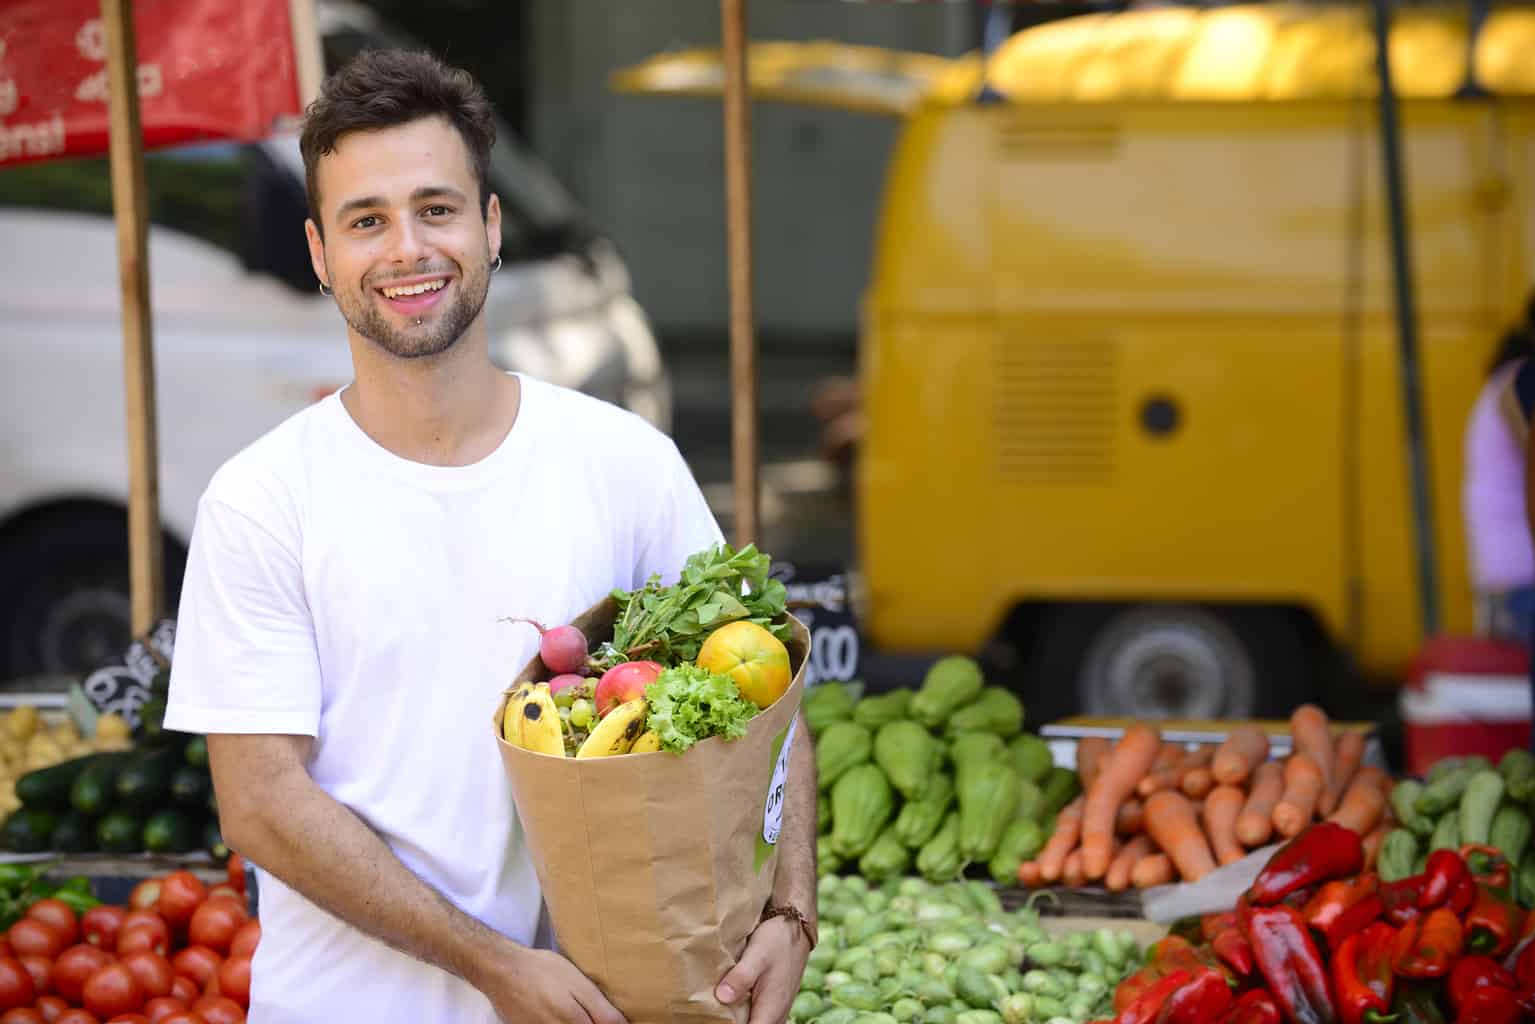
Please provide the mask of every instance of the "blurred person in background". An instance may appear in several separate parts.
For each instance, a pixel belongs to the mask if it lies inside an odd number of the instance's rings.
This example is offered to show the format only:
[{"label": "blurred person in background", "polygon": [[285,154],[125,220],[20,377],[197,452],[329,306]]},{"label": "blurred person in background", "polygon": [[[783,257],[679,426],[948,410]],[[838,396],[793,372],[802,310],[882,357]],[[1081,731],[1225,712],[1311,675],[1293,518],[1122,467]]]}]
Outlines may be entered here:
[{"label": "blurred person in background", "polygon": [[1471,413],[1465,436],[1466,473],[1463,500],[1478,635],[1531,643],[1535,635],[1535,548],[1527,514],[1525,454],[1528,412],[1521,408],[1514,384],[1535,351],[1535,302],[1533,298],[1524,322],[1505,333]]}]

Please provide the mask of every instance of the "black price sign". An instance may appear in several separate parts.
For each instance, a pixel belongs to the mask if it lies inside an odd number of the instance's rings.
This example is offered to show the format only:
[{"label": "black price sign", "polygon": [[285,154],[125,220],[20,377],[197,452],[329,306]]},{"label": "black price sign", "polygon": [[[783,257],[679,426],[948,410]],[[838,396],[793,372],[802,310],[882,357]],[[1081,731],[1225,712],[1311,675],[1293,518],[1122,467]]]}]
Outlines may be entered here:
[{"label": "black price sign", "polygon": [[168,619],[160,622],[148,636],[133,641],[120,662],[104,665],[91,672],[80,685],[81,694],[97,714],[115,713],[123,718],[134,732],[138,731],[143,706],[156,696],[163,698],[174,646],[175,622]]},{"label": "black price sign", "polygon": [[777,562],[772,566],[771,575],[786,585],[790,611],[804,623],[811,634],[811,654],[805,677],[807,687],[823,681],[837,681],[857,678],[860,664],[860,639],[848,596],[847,572],[842,566],[831,564]]}]

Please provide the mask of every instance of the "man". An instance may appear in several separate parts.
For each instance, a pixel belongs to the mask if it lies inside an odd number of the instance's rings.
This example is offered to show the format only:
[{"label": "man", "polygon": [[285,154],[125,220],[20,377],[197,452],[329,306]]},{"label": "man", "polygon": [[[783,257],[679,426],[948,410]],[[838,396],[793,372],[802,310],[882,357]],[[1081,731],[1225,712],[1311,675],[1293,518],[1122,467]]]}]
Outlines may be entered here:
[{"label": "man", "polygon": [[[500,208],[485,179],[494,132],[490,105],[471,78],[420,53],[366,53],[331,77],[307,115],[302,141],[311,218],[305,225],[314,272],[344,317],[354,369],[353,383],[262,437],[218,471],[200,502],[182,597],[167,728],[206,733],[226,841],[258,867],[264,937],[253,964],[251,1022],[623,1022],[622,1015],[568,959],[532,946],[542,901],[489,723],[498,695],[537,646],[533,630],[496,621],[507,615],[563,623],[617,586],[636,587],[652,572],[674,580],[687,555],[720,540],[719,530],[674,444],[633,415],[594,399],[494,367],[481,312],[500,247]],[[751,1000],[753,1024],[782,1021],[798,985],[813,930],[784,915],[764,917],[716,993],[725,1002]],[[795,746],[773,900],[814,920],[814,771],[808,739]]]}]

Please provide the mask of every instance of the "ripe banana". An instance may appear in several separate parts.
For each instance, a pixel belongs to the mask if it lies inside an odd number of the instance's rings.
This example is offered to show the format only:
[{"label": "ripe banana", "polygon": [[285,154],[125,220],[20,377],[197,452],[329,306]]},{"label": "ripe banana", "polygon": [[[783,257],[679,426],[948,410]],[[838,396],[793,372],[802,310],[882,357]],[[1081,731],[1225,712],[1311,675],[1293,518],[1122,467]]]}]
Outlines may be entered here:
[{"label": "ripe banana", "polygon": [[522,704],[532,689],[532,683],[524,682],[518,684],[507,692],[502,727],[503,739],[507,742],[521,747]]},{"label": "ripe banana", "polygon": [[575,755],[578,759],[621,755],[629,752],[637,739],[645,729],[648,712],[648,702],[642,697],[623,703],[612,710],[591,730],[590,734]]},{"label": "ripe banana", "polygon": [[520,705],[519,745],[531,751],[561,757],[565,756],[563,736],[559,710],[550,693],[547,683],[540,683],[533,686]]},{"label": "ripe banana", "polygon": [[653,730],[647,730],[638,737],[628,752],[634,754],[659,751],[661,746],[659,734]]}]

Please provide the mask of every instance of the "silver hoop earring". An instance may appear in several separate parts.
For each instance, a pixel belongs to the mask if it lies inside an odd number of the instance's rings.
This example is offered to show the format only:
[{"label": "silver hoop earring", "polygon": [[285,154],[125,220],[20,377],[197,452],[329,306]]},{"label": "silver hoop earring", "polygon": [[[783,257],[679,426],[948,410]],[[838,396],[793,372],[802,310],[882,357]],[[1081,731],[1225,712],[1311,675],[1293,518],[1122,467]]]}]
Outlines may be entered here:
[{"label": "silver hoop earring", "polygon": [[496,273],[502,268],[502,257],[498,254],[495,258],[491,268],[491,273]]},{"label": "silver hoop earring", "polygon": [[322,296],[330,296],[333,292],[326,283],[320,282],[318,287],[319,291]]}]

